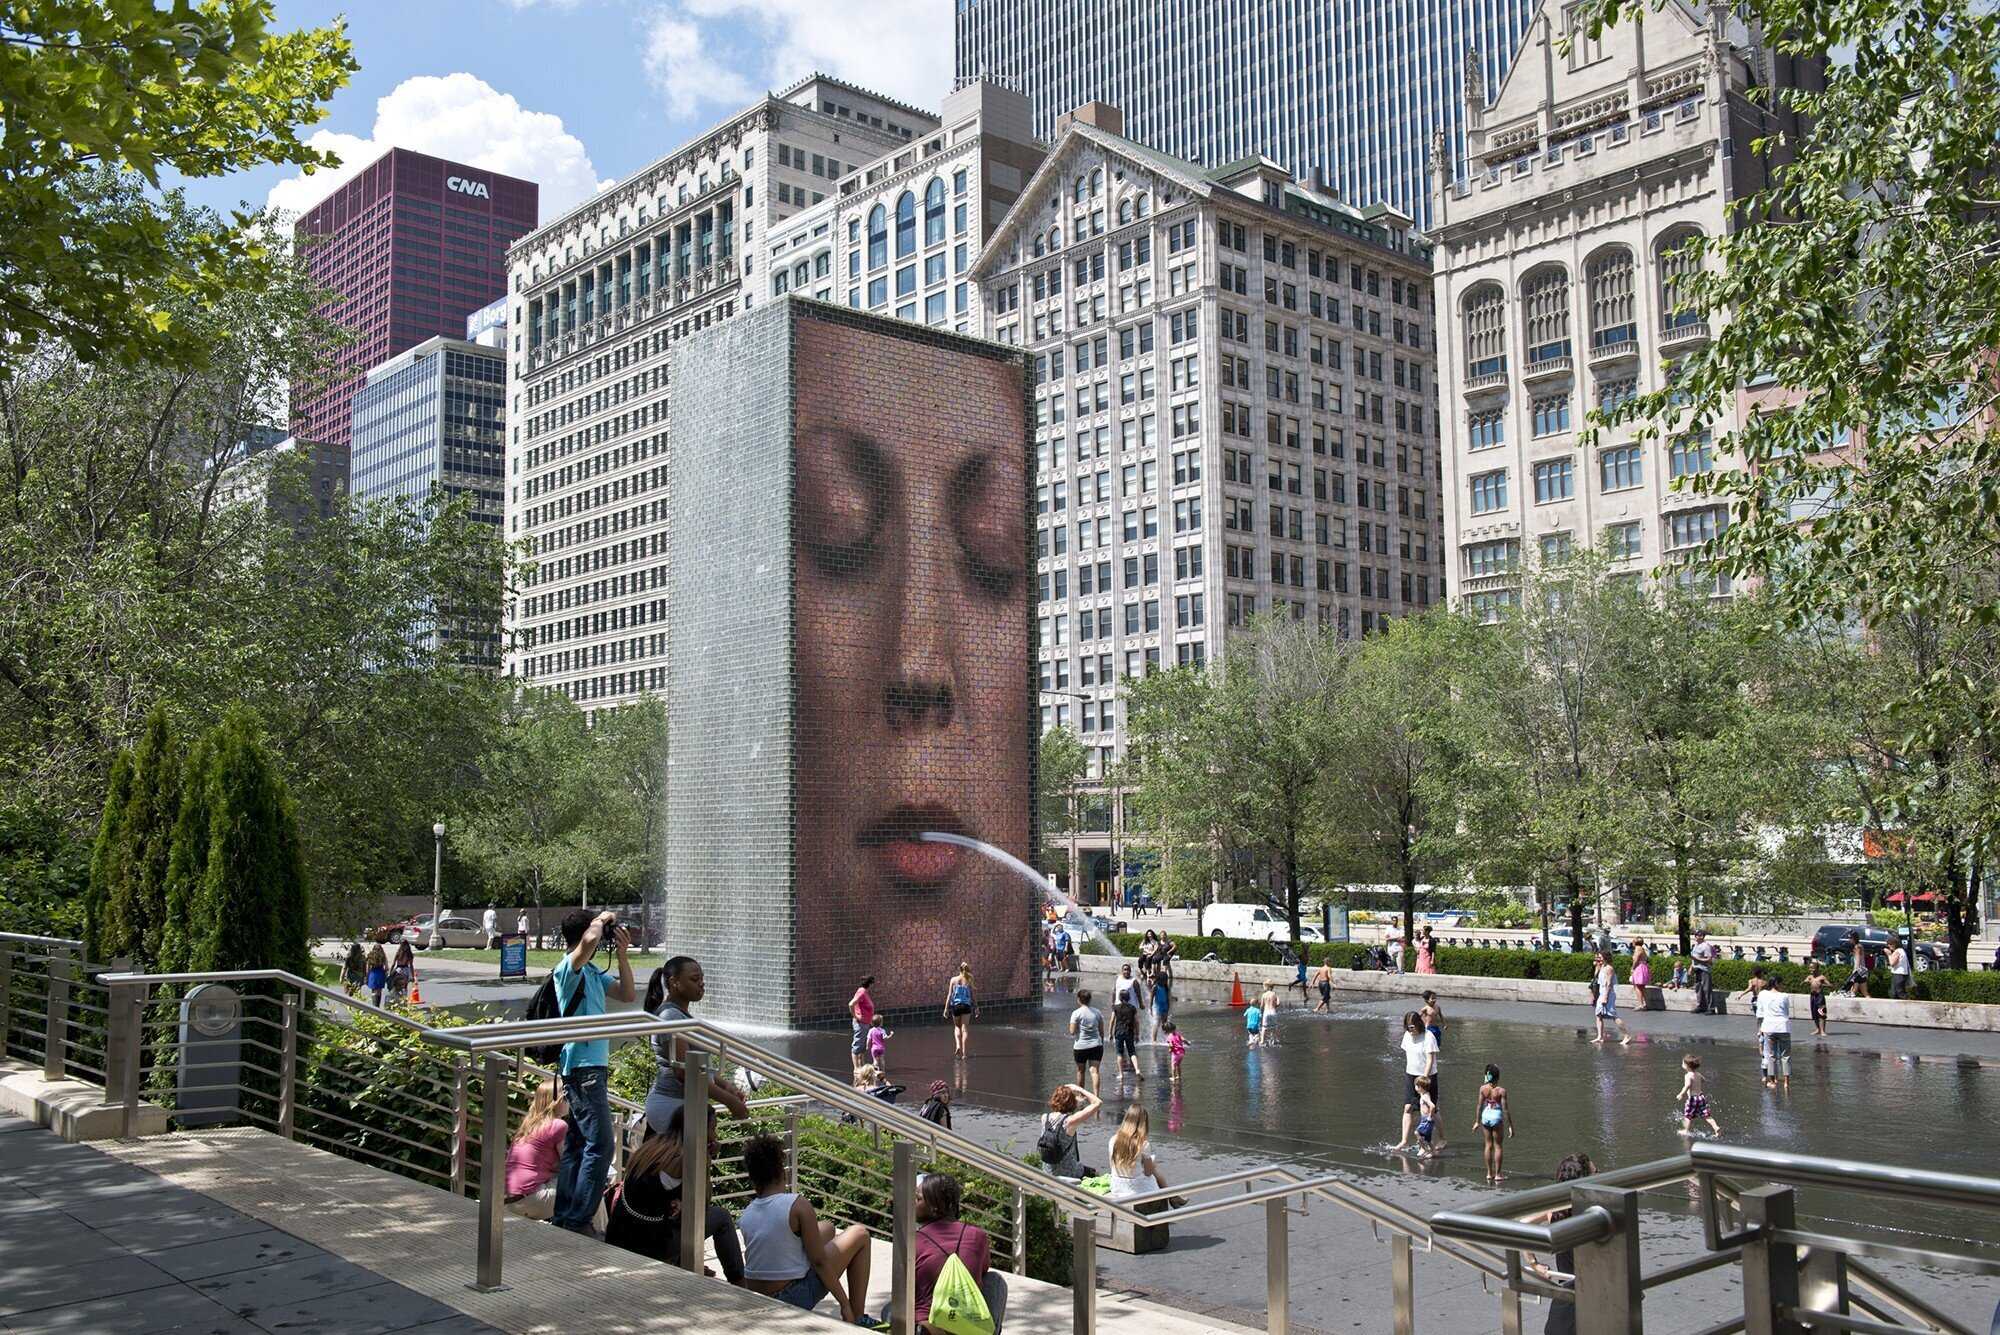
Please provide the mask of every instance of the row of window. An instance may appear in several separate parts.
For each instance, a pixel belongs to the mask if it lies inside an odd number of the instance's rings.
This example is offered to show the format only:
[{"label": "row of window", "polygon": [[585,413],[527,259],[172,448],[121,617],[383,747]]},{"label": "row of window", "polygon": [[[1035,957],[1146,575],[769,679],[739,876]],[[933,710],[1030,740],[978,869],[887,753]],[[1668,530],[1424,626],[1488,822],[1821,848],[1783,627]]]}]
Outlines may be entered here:
[{"label": "row of window", "polygon": [[[1678,512],[1665,517],[1662,530],[1666,551],[1685,552],[1714,540],[1727,524],[1721,508],[1705,508]],[[1520,540],[1509,538],[1466,544],[1461,550],[1463,572],[1469,580],[1513,573],[1519,567]],[[1604,526],[1603,541],[1614,559],[1635,559],[1642,553],[1642,522],[1624,521]],[[1542,535],[1537,542],[1543,565],[1558,564],[1569,557],[1573,549],[1573,536],[1566,531]]]},{"label": "row of window", "polygon": [[[1644,484],[1643,446],[1631,444],[1605,447],[1598,452],[1600,492],[1610,493],[1638,488]],[[1676,479],[1710,473],[1713,469],[1713,449],[1709,432],[1699,431],[1675,438],[1668,447],[1669,478]],[[1568,457],[1535,462],[1531,468],[1536,503],[1569,500],[1574,496],[1574,465]],[[1507,508],[1507,469],[1500,469],[1473,475],[1469,480],[1472,514],[1484,514]]]},{"label": "row of window", "polygon": [[[1586,262],[1585,275],[1591,352],[1608,352],[1637,342],[1633,253],[1626,245],[1610,245],[1599,250]],[[1521,281],[1519,292],[1526,365],[1532,366],[1572,355],[1570,272],[1562,263],[1552,262],[1535,267]],[[1473,284],[1462,302],[1467,376],[1474,380],[1506,372],[1506,293],[1497,281]],[[1684,284],[1698,264],[1686,244],[1700,235],[1698,228],[1684,227],[1671,230],[1654,243],[1653,256],[1660,331],[1667,334],[1701,322],[1701,315],[1685,304]]]}]

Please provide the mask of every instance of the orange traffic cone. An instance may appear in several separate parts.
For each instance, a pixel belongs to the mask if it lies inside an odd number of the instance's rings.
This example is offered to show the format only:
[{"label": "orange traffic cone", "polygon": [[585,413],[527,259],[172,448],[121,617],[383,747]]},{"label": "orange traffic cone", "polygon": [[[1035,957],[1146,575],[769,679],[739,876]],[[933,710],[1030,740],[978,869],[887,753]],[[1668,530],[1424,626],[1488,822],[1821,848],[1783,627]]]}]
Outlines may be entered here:
[{"label": "orange traffic cone", "polygon": [[421,996],[420,983],[413,968],[409,1001],[412,1006],[420,1006],[424,1004]]},{"label": "orange traffic cone", "polygon": [[1248,1004],[1240,980],[1240,975],[1233,969],[1232,974],[1232,997],[1230,1005],[1235,1008],[1243,1008]]}]

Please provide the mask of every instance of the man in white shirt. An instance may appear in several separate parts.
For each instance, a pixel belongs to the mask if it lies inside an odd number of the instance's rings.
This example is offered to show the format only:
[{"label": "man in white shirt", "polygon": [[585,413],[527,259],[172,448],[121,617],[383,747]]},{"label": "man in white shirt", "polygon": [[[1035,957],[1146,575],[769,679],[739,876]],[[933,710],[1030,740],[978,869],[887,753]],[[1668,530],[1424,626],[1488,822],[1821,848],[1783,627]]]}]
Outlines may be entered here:
[{"label": "man in white shirt", "polygon": [[1888,964],[1890,975],[1890,999],[1908,999],[1911,989],[1911,974],[1910,953],[1900,936],[1892,937],[1888,954]]},{"label": "man in white shirt", "polygon": [[1696,1012],[1704,1014],[1712,1012],[1712,966],[1717,954],[1717,948],[1707,941],[1705,932],[1697,931],[1694,935],[1694,942],[1691,952],[1693,963],[1693,980],[1696,993]]},{"label": "man in white shirt", "polygon": [[497,908],[490,904],[483,914],[482,926],[486,939],[486,948],[491,949],[496,943],[498,932]]},{"label": "man in white shirt", "polygon": [[1781,1078],[1788,1088],[1790,1072],[1791,1035],[1789,998],[1775,981],[1767,980],[1757,994],[1754,1001],[1763,1053],[1763,1074],[1767,1087],[1777,1089]]}]

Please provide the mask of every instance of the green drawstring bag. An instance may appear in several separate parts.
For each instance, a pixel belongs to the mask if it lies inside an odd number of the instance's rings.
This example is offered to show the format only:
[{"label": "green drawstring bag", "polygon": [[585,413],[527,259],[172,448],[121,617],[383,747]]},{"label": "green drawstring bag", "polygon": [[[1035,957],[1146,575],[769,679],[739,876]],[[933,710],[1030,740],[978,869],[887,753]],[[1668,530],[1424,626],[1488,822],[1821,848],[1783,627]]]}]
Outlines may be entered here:
[{"label": "green drawstring bag", "polygon": [[934,1286],[929,1314],[925,1323],[930,1330],[948,1335],[995,1335],[995,1323],[979,1286],[962,1260],[955,1254],[947,1257]]}]

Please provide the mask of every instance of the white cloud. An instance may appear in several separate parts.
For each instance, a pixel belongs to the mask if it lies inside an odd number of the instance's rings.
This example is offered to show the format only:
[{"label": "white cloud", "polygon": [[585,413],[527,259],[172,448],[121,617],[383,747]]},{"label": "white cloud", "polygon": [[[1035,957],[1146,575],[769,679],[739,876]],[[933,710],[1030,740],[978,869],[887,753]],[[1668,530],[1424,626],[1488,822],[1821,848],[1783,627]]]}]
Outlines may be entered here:
[{"label": "white cloud", "polygon": [[935,108],[949,90],[952,77],[952,5],[943,0],[877,0],[865,5],[834,4],[823,0],[684,0],[655,10],[646,21],[646,68],[674,114],[683,117],[703,105],[739,106],[757,95],[753,84],[780,89],[817,70],[920,107]]},{"label": "white cloud", "polygon": [[600,180],[581,141],[565,130],[560,116],[530,110],[473,75],[461,72],[442,76],[418,76],[406,80],[377,102],[375,125],[367,138],[323,130],[310,136],[311,146],[338,154],[343,165],[282,181],[269,192],[269,205],[295,213],[310,208],[390,147],[402,147],[539,183],[541,218],[555,217],[610,184]]}]

